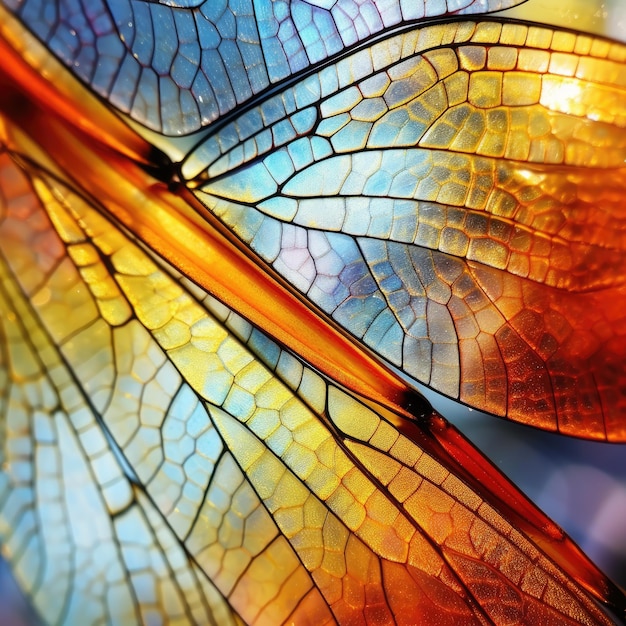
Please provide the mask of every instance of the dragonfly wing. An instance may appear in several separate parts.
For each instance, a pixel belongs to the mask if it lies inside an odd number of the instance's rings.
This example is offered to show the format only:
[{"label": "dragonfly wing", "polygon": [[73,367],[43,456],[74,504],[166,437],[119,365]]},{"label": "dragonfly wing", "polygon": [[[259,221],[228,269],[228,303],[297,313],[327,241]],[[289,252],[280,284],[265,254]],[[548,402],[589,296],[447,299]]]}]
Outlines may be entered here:
[{"label": "dragonfly wing", "polygon": [[[106,215],[107,210],[88,190],[69,183],[68,176],[29,143],[12,139],[10,151],[4,150],[0,236],[2,256],[2,377],[0,529],[9,557],[41,613],[54,623],[114,614],[148,621],[207,622],[211,612],[217,622],[265,623],[371,623],[609,623],[576,581],[578,570],[595,571],[583,558],[561,571],[540,547],[553,553],[565,538],[555,527],[533,538],[507,521],[483,490],[471,488],[444,455],[434,454],[431,424],[408,424],[389,411],[355,397],[318,374],[152,254],[132,234]],[[586,587],[601,599],[609,596],[607,580],[598,573]],[[92,546],[112,546],[105,578]],[[87,562],[93,584],[83,596],[76,574]],[[223,182],[241,163],[235,157],[223,172]],[[35,462],[41,449],[51,477]],[[275,136],[286,146],[295,138],[281,132]],[[49,597],[42,581],[58,581]],[[114,582],[119,595],[102,602]],[[70,556],[56,560],[36,556],[62,553]],[[68,475],[68,465],[84,469],[85,473]],[[61,483],[69,479],[68,495],[60,494]],[[46,525],[40,507],[53,511]],[[35,536],[36,550],[21,549]],[[139,212],[129,195],[128,213]]]},{"label": "dragonfly wing", "polygon": [[555,566],[532,540],[512,527],[497,511],[428,452],[426,441],[404,435],[397,419],[338,388],[162,262],[102,214],[97,205],[24,157],[2,152],[3,203],[0,230],[2,261],[3,412],[0,523],[8,556],[41,614],[51,623],[138,619],[148,622],[166,617],[179,623],[228,623],[311,623],[539,623],[543,624],[610,623],[580,587]]},{"label": "dragonfly wing", "polygon": [[[114,372],[113,352],[119,330],[107,325],[78,270],[42,210],[42,201],[53,207],[55,191],[40,178],[25,176],[4,150],[0,153],[2,186],[1,260],[2,386],[0,525],[4,553],[9,555],[18,579],[48,624],[152,622],[152,615],[167,613],[173,623],[241,624],[222,595],[196,564],[189,560],[183,546],[125,462],[108,431],[102,427],[102,416],[121,404],[130,410],[132,390],[140,383],[125,372]],[[156,402],[155,391],[148,386],[145,391]],[[141,454],[148,455],[152,450],[146,445]]]},{"label": "dragonfly wing", "polygon": [[[384,38],[384,29],[431,15],[502,8],[498,3],[419,4],[415,12],[366,4],[354,18],[358,35],[341,28],[345,4],[302,3],[224,12],[213,15],[206,5],[183,7],[138,3],[98,9],[87,17],[61,5],[55,20],[29,2],[12,9],[75,73],[112,104],[149,127],[181,135],[216,120],[222,126],[186,159],[183,171],[204,202],[265,260],[335,321],[412,379],[475,408],[549,430],[598,440],[624,441],[626,390],[622,361],[626,349],[623,276],[625,239],[623,207],[625,132],[624,46],[563,31],[504,23],[446,23]],[[371,47],[348,54],[350,48],[379,32]],[[155,55],[152,34],[158,30],[163,43]],[[242,35],[235,40],[221,40],[230,27]],[[240,60],[224,65],[214,54]],[[340,50],[346,58],[332,61]],[[318,61],[327,67],[313,72]]]},{"label": "dragonfly wing", "polygon": [[337,323],[411,378],[476,408],[548,430],[595,439],[624,440],[626,397],[625,349],[626,187],[625,46],[573,34],[516,24],[460,23],[428,26],[378,42],[316,73],[248,110],[211,135],[186,160],[183,169],[200,199],[266,262]]}]

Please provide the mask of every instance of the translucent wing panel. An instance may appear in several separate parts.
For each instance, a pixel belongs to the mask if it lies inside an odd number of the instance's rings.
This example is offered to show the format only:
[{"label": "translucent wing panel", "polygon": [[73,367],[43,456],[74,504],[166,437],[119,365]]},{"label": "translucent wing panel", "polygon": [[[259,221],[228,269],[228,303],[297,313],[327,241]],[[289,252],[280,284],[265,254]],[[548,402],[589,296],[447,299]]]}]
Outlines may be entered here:
[{"label": "translucent wing panel", "polygon": [[[36,184],[48,203],[55,204],[50,192],[40,181],[27,180],[4,151],[0,155],[2,185],[0,291],[3,383],[1,397],[0,444],[0,539],[21,585],[48,624],[151,623],[167,615],[168,624],[241,624],[217,589],[187,556],[179,540],[141,488],[137,486],[103,424],[99,407],[117,397],[108,387],[114,379],[112,345],[115,331],[102,319],[79,274],[45,216],[30,184]],[[131,389],[127,384],[125,396],[130,403]]]},{"label": "translucent wing panel", "polygon": [[310,623],[366,624],[375,621],[402,624],[539,623],[544,624],[609,623],[585,594],[526,537],[510,526],[492,507],[388,419],[325,380],[249,324],[155,259],[75,192],[32,165],[20,172],[6,151],[1,154],[2,361],[0,537],[24,587],[48,622],[240,623],[240,618],[251,624]]},{"label": "translucent wing panel", "polygon": [[198,130],[271,86],[307,69],[388,28],[434,16],[487,12],[517,5],[521,0],[465,0],[450,2],[419,0],[408,2],[402,0],[355,2],[351,0],[273,2],[269,0],[253,0],[221,2],[150,2],[135,0],[90,2],[85,5],[69,0],[53,4],[35,0],[2,0],[82,81],[117,108],[151,129],[175,136]]},{"label": "translucent wing panel", "polygon": [[623,440],[626,402],[625,354],[626,186],[626,48],[619,44],[550,29],[491,22],[429,26],[376,43],[299,82],[226,125],[189,156],[183,168],[203,202],[268,263],[341,325],[410,377],[479,409],[551,430],[598,439]]}]

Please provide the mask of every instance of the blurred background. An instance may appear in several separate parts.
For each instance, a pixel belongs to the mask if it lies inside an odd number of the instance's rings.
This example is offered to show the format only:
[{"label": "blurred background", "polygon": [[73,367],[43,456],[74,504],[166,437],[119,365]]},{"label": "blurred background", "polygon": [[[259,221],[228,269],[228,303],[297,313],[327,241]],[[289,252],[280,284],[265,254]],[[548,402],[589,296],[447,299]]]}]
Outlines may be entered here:
[{"label": "blurred background", "polygon": [[501,12],[499,14],[519,19],[556,25],[566,28],[608,36],[622,40],[626,40],[626,0],[527,0],[524,4],[516,8]]},{"label": "blurred background", "polygon": [[[429,393],[429,398],[441,413],[456,424],[499,468],[574,539],[593,560],[619,584],[626,588],[626,446],[584,442],[544,433],[486,416]],[[626,0],[558,0],[529,0],[523,6],[499,14],[520,19],[551,24],[626,40]],[[6,562],[0,558],[0,626],[30,626],[39,623],[14,581]]]}]

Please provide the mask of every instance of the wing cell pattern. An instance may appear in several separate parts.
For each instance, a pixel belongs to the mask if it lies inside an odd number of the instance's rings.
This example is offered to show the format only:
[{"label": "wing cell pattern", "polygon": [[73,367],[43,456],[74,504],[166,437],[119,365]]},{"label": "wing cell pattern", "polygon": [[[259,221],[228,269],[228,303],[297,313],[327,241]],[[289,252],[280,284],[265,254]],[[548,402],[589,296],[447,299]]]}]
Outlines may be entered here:
[{"label": "wing cell pattern", "polygon": [[[149,128],[176,136],[219,122],[180,167],[190,187],[252,249],[337,322],[411,377],[468,404],[545,428],[593,438],[624,439],[624,263],[626,49],[602,39],[517,24],[453,22],[389,33],[426,17],[494,10],[517,3],[493,1],[417,2],[363,0],[96,2],[4,2],[92,91]],[[29,140],[2,117],[0,155],[0,541],[21,585],[44,620],[51,624],[541,624],[610,624],[610,620],[577,583],[589,569],[582,556],[566,574],[542,551],[555,552],[549,530],[534,540],[512,524],[463,480],[427,445],[433,436],[425,422],[409,426],[390,411],[341,389],[178,272],[107,215],[97,198],[78,188]]]},{"label": "wing cell pattern", "polygon": [[[183,547],[152,502],[130,478],[104,430],[96,407],[110,406],[114,397],[129,406],[133,387],[123,374],[119,378],[125,392],[106,390],[114,378],[113,333],[92,299],[85,298],[85,285],[44,215],[31,187],[3,150],[1,157],[2,185],[2,276],[0,304],[2,308],[2,412],[0,440],[0,535],[4,553],[12,560],[18,579],[47,623],[152,623],[166,611],[170,623],[241,624],[205,574],[189,561]],[[28,303],[27,294],[40,293],[39,314]],[[49,190],[39,181],[40,191],[53,203]],[[150,355],[144,355],[144,372]],[[42,328],[42,316],[49,324]],[[32,246],[28,254],[23,246]]]},{"label": "wing cell pattern", "polygon": [[435,624],[609,623],[602,613],[528,538],[510,526],[494,509],[379,412],[337,388],[179,274],[152,257],[83,198],[43,170],[4,151],[0,154],[2,282],[1,418],[0,535],[20,582],[48,623],[250,623]]},{"label": "wing cell pattern", "polygon": [[482,13],[514,6],[521,0],[462,0],[434,2],[430,0],[368,0],[359,3],[353,0],[276,2],[269,0],[173,2],[151,2],[140,0],[83,2],[73,0],[51,3],[40,0],[2,0],[29,29],[85,83],[115,106],[149,128],[174,136],[187,134],[207,125],[268,88],[333,56],[387,29],[426,18],[450,14]]},{"label": "wing cell pattern", "polygon": [[185,161],[182,171],[197,189],[197,196],[264,260],[344,328],[412,378],[473,407],[550,430],[598,439],[623,440],[626,384],[623,373],[626,224],[623,195],[626,184],[625,46],[587,36],[518,24],[460,22],[428,26],[375,43],[310,76],[246,111],[208,138]]}]

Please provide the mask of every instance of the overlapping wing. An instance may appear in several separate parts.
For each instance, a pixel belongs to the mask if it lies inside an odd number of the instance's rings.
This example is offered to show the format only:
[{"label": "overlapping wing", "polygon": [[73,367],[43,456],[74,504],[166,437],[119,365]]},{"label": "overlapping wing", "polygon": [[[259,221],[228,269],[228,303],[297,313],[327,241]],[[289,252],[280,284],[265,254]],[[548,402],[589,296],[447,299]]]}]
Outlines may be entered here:
[{"label": "overlapping wing", "polygon": [[0,535],[19,580],[48,623],[148,623],[353,624],[602,624],[610,622],[580,588],[549,560],[535,543],[511,526],[494,508],[394,424],[393,416],[368,406],[332,384],[149,253],[98,210],[97,204],[55,178],[53,165],[26,140],[29,156],[0,151],[1,392],[0,397]]},{"label": "overlapping wing", "polygon": [[365,0],[294,0],[289,2],[266,0],[203,0],[154,2],[139,0],[75,2],[70,0],[53,3],[36,0],[2,0],[33,33],[85,83],[120,110],[150,128],[171,136],[183,135],[200,129],[271,87],[385,30],[415,21],[444,15],[482,13],[512,7],[523,0]]},{"label": "overlapping wing", "polygon": [[[609,623],[575,580],[583,581],[600,600],[616,591],[581,555],[564,552],[565,572],[551,560],[565,538],[550,524],[535,537],[505,519],[495,496],[462,481],[449,459],[432,453],[429,425],[403,425],[396,415],[341,390],[154,256],[86,194],[15,129],[1,128],[11,147],[0,149],[0,358],[0,539],[23,587],[47,622],[291,623]],[[471,310],[466,321],[483,327],[503,304],[555,308],[555,315],[536,314],[552,332],[572,310],[542,291],[598,293],[596,322],[584,305],[579,309],[610,360],[620,340],[609,324],[622,320],[606,296],[608,288],[623,300],[622,288],[607,269],[612,247],[621,255],[619,229],[605,256],[584,217],[580,222],[581,240],[566,236],[599,257],[597,285],[576,274],[568,290],[558,283],[561,252],[540,278],[529,270],[547,243],[563,243],[516,213],[488,220],[488,227],[458,228],[456,210],[480,217],[487,209],[458,203],[467,171],[479,181],[470,188],[519,194],[527,208],[549,195],[569,219],[570,197],[582,199],[582,165],[596,165],[606,219],[619,218],[622,194],[619,72],[602,79],[599,69],[622,66],[621,48],[588,38],[574,38],[576,49],[563,50],[573,36],[560,33],[535,46],[532,40],[488,39],[501,25],[433,27],[375,44],[382,66],[362,66],[350,56],[293,85],[256,100],[254,107],[222,128],[185,166],[206,203],[224,218],[239,214],[237,232],[264,256],[277,231],[277,257],[306,277],[313,262],[317,290],[335,298],[335,256],[350,261],[351,246],[381,245],[383,260],[347,263],[340,280],[364,306],[365,324],[378,333],[367,314],[371,283],[399,296],[382,298],[394,304],[429,286],[425,320],[430,323],[438,378],[446,381],[449,352],[438,324],[450,306],[443,283]],[[462,122],[440,111],[428,128],[453,128],[431,133],[429,146],[391,145],[388,131],[361,163],[353,149],[363,132],[355,121],[373,125],[389,114],[366,102],[353,120],[355,87],[362,101],[388,97],[398,110],[423,93],[410,68],[426,56],[392,45],[426,36],[429,48],[440,48],[442,66],[426,57],[439,82],[461,98],[464,84],[437,78],[450,50],[468,62],[466,113],[480,129],[479,110],[495,110],[494,93],[533,94],[532,71],[512,72],[509,48],[523,47],[531,64],[548,56],[547,75],[576,55],[593,59],[593,94],[604,84],[604,99],[581,102],[590,115],[588,126],[571,124],[555,110],[554,124],[536,140],[540,156],[556,154],[552,135],[576,147],[582,161],[558,161],[561,177],[530,149],[525,160],[514,154],[532,180],[513,189],[493,138],[469,141]],[[403,234],[381,236],[377,210],[367,206],[368,161],[376,151],[391,155],[391,170],[374,168],[383,175],[410,174],[426,164],[443,196],[418,200],[425,221],[449,247],[467,237],[466,252],[406,240],[405,219],[391,221]],[[89,24],[103,36],[83,57],[61,56],[80,69],[96,53],[90,85],[114,103],[120,93],[139,93],[143,88],[126,70],[140,50],[116,58],[114,41],[131,41],[107,12],[89,4]],[[180,90],[164,79],[179,65],[157,54],[151,58],[162,78],[157,107],[141,119],[155,128],[167,129],[160,117],[191,121],[197,113]],[[526,275],[501,261],[504,226],[518,220],[530,244]],[[42,39],[72,48],[82,24],[67,25],[80,11],[52,15],[27,2],[20,17],[47,15],[60,37],[37,31]],[[507,363],[507,394],[523,385],[529,399],[546,397],[521,350],[521,363]],[[202,6],[182,8],[137,3],[131,6],[157,14],[158,31],[171,23],[166,16],[199,16]],[[223,45],[224,60],[251,43],[242,19],[236,45]],[[328,192],[347,163],[360,181],[344,179],[334,199]],[[351,197],[368,223],[347,228]],[[586,74],[577,67],[569,82],[573,102]],[[490,384],[491,361],[478,372],[476,388]],[[399,255],[410,260],[407,279],[392,263]],[[298,249],[298,236],[314,233],[315,246]],[[479,65],[481,47],[501,78]],[[608,401],[606,377],[590,391]],[[313,193],[303,198],[298,177],[304,172]],[[620,403],[623,384],[619,367],[612,389]],[[471,248],[489,251],[488,259],[467,260]],[[98,87],[113,72],[120,91]],[[430,253],[430,265],[412,262],[415,251]],[[475,46],[464,51],[463,33],[471,32]],[[224,156],[209,180],[201,172]],[[354,278],[362,264],[369,264],[370,276]],[[240,183],[244,170],[254,174],[253,185]],[[383,69],[389,84],[375,97]],[[486,326],[496,342],[507,334]],[[581,430],[598,437],[586,418]],[[164,52],[180,39],[162,39]],[[323,221],[340,216],[341,229]],[[237,106],[225,96],[223,113]],[[572,351],[580,360],[587,344]],[[442,210],[451,234],[439,223]],[[377,200],[384,183],[374,181]],[[613,162],[615,178],[604,176]],[[472,89],[472,80],[490,89]],[[223,24],[232,37],[233,21]]]},{"label": "overlapping wing", "polygon": [[492,22],[436,24],[385,39],[313,74],[241,114],[210,137],[184,162],[183,173],[196,188],[198,197],[265,261],[339,324],[413,379],[475,408],[549,430],[589,438],[622,441],[626,438],[626,372],[623,367],[626,343],[626,46],[550,28]]}]

